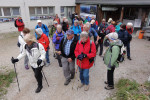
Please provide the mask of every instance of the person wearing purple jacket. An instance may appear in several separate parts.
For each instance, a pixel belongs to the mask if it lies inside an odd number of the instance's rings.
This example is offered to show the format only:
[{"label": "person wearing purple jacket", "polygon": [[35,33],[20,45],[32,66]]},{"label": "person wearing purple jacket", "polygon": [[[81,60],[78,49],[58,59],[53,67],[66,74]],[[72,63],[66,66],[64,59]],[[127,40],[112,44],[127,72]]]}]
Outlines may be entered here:
[{"label": "person wearing purple jacket", "polygon": [[59,25],[57,25],[57,29],[53,36],[53,42],[55,46],[56,58],[58,61],[60,67],[62,67],[61,59],[61,55],[59,55],[59,46],[61,42],[61,41],[63,38],[65,33],[64,32],[63,30],[62,32],[62,27],[59,23]]}]

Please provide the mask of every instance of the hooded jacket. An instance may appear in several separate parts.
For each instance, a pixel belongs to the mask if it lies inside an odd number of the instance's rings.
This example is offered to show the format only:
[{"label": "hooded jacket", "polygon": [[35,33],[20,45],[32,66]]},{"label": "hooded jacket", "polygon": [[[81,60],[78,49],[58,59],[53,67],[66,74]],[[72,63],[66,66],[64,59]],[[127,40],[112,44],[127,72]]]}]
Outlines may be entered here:
[{"label": "hooded jacket", "polygon": [[[23,47],[23,52],[19,54],[20,55],[16,58],[20,60],[21,59],[25,56],[27,55],[29,60],[29,64],[34,68],[38,68],[39,66],[37,64],[38,59],[42,59],[40,60],[45,61],[45,55],[46,53],[42,44],[34,42],[31,47],[29,47],[25,44]],[[43,66],[44,64],[44,62],[42,62],[40,66]]]},{"label": "hooded jacket", "polygon": [[[77,43],[75,51],[74,51],[76,58],[82,53],[86,54],[87,56],[85,59],[84,57],[82,61],[81,61],[77,59],[77,65],[82,69],[88,69],[92,67],[94,62],[94,61],[90,63],[89,59],[90,61],[90,59],[95,57],[96,55],[96,49],[95,44],[93,41],[92,43],[90,48],[90,39],[88,37],[88,40],[83,44],[81,39],[80,44],[79,42]],[[90,54],[90,49],[91,47],[91,52]]]},{"label": "hooded jacket", "polygon": [[117,61],[118,57],[120,53],[120,47],[124,45],[123,44],[121,40],[117,39],[117,40],[112,41],[114,42],[110,42],[110,44],[104,55],[104,64],[106,64],[109,70],[110,69],[111,69],[112,66],[118,67],[119,65]]}]

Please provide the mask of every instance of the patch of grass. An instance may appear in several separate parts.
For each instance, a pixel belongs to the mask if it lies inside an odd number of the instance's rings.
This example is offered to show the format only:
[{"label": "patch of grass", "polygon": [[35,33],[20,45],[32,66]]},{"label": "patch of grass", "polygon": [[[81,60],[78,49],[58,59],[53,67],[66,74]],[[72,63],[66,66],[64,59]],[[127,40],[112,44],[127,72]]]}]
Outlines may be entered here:
[{"label": "patch of grass", "polygon": [[[135,80],[131,81],[132,80],[121,78],[123,79],[120,79],[116,85],[117,90],[116,91],[111,97],[107,98],[107,100],[150,100],[149,94],[150,92],[150,83],[146,82],[145,84],[144,82],[144,86],[137,83]],[[145,91],[146,89],[146,93]]]},{"label": "patch of grass", "polygon": [[0,98],[7,93],[7,89],[10,85],[10,83],[12,83],[15,76],[15,72],[13,71],[11,71],[6,74],[0,74]]}]

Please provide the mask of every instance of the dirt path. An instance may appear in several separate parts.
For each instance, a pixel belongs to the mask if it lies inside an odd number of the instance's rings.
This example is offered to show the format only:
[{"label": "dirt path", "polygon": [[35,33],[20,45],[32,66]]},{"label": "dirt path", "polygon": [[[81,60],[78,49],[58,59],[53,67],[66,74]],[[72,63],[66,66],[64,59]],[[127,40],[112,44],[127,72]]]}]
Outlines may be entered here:
[{"label": "dirt path", "polygon": [[[97,56],[96,61],[96,66],[90,69],[90,87],[89,91],[85,92],[83,88],[77,90],[77,86],[79,82],[78,80],[79,78],[79,71],[77,74],[77,78],[75,81],[74,86],[74,90],[72,90],[73,80],[72,81],[68,86],[63,86],[65,79],[63,73],[62,68],[58,67],[58,65],[57,60],[52,57],[52,50],[51,48],[50,55],[51,65],[48,67],[44,67],[44,71],[50,86],[48,87],[44,79],[43,82],[43,87],[42,91],[38,94],[34,92],[37,86],[37,84],[32,71],[31,68],[29,70],[25,70],[23,66],[23,60],[20,61],[17,65],[17,69],[18,75],[21,91],[19,94],[18,90],[16,80],[11,85],[5,97],[6,99],[11,100],[93,100],[103,100],[112,93],[114,92],[112,91],[108,91],[104,89],[104,82],[106,79],[106,74],[107,70],[105,66],[101,57]],[[137,82],[141,83],[145,82],[150,74],[150,66],[149,68],[150,60],[150,42],[145,40],[143,40],[133,39],[132,43],[131,44],[131,56],[133,60],[131,61],[127,60],[123,63],[119,65],[121,66],[115,70],[115,82],[120,78],[122,77],[136,80]],[[1,46],[0,53],[0,67],[1,65],[0,71],[6,70],[3,66],[5,66],[7,70],[8,69],[13,69],[13,65],[11,64],[10,59],[12,56],[16,57],[19,52],[19,48],[16,47],[17,39],[16,37],[12,38],[9,38],[4,40],[0,39],[0,48]]]}]

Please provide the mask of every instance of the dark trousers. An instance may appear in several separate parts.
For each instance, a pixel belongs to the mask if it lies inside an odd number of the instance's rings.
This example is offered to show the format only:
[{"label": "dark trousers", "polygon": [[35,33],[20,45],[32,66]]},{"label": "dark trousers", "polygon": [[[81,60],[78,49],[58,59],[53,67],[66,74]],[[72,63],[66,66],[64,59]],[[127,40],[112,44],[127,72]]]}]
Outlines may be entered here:
[{"label": "dark trousers", "polygon": [[126,47],[127,51],[127,57],[130,57],[130,42],[128,42]]},{"label": "dark trousers", "polygon": [[107,78],[108,86],[114,86],[114,73],[115,67],[112,67],[111,70],[107,70]]},{"label": "dark trousers", "polygon": [[59,66],[62,67],[62,65],[61,58],[62,58],[60,54],[59,56],[56,52],[56,58],[58,61]]},{"label": "dark trousers", "polygon": [[103,51],[103,43],[98,43],[97,48],[97,50],[100,45],[100,50],[99,55],[102,55]]},{"label": "dark trousers", "polygon": [[42,71],[41,73],[43,66],[40,67],[36,68],[33,68],[32,66],[32,68],[34,72],[35,77],[38,83],[38,86],[42,86],[42,79],[43,75],[42,77]]}]

